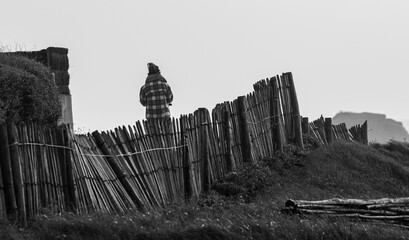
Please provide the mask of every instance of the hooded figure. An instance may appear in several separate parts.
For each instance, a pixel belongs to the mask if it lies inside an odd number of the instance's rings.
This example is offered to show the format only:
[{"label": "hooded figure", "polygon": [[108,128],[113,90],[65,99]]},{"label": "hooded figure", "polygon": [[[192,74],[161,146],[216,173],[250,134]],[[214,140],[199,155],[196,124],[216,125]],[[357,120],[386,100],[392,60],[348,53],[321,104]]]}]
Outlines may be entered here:
[{"label": "hooded figure", "polygon": [[157,119],[170,118],[170,112],[169,107],[173,100],[173,94],[170,87],[167,83],[166,79],[161,75],[160,70],[158,66],[152,63],[147,63],[148,71],[148,75],[145,84],[141,87],[140,92],[140,103],[146,107],[146,116],[147,120],[152,119]]}]

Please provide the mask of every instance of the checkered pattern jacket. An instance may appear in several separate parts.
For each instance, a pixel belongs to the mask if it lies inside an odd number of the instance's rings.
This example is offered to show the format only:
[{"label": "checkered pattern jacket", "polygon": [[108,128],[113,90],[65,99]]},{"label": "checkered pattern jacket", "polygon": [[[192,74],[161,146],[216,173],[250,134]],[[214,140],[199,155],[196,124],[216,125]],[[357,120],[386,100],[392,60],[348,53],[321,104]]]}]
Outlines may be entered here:
[{"label": "checkered pattern jacket", "polygon": [[173,94],[170,87],[167,83],[166,79],[159,73],[154,74],[150,74],[147,78],[145,84],[141,87],[140,92],[140,103],[146,107],[146,118],[148,119],[157,118],[161,118],[170,117],[169,105],[173,100]]}]

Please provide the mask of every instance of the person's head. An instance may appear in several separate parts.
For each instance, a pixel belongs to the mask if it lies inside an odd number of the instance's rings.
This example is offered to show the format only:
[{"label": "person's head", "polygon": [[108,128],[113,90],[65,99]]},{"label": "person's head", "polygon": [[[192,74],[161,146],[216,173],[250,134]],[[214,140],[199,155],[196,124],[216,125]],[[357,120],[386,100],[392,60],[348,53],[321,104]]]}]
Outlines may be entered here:
[{"label": "person's head", "polygon": [[160,73],[160,70],[158,66],[153,63],[149,63],[147,64],[148,70],[148,75],[153,74],[155,74]]}]

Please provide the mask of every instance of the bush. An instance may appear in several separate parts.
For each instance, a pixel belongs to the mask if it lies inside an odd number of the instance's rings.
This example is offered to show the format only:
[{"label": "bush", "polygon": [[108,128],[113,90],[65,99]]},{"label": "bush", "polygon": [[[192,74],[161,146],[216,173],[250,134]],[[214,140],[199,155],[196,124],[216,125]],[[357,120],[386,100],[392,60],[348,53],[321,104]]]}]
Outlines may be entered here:
[{"label": "bush", "polygon": [[311,150],[320,148],[321,147],[321,143],[316,138],[309,134],[303,134],[302,136],[303,140],[304,148],[307,149]]},{"label": "bush", "polygon": [[244,165],[244,167],[236,172],[232,172],[226,175],[226,177],[213,185],[212,189],[220,194],[230,197],[242,197],[245,201],[249,201],[260,193],[265,192],[269,187],[273,185],[274,181],[274,174],[269,168],[269,167],[262,163],[258,164],[250,164]]},{"label": "bush", "polygon": [[305,150],[297,146],[289,144],[289,145],[284,146],[283,151],[284,152],[278,152],[273,156],[269,158],[266,158],[262,159],[263,164],[267,166],[272,170],[281,174],[293,170],[294,166],[298,167],[302,167],[305,165],[303,161],[303,160],[307,155],[309,150]]},{"label": "bush", "polygon": [[54,82],[51,71],[46,67],[39,63],[21,56],[11,55],[4,53],[0,53],[0,122],[13,121],[18,124],[24,122],[38,122],[47,125],[56,125],[61,115],[61,105],[57,88]]}]

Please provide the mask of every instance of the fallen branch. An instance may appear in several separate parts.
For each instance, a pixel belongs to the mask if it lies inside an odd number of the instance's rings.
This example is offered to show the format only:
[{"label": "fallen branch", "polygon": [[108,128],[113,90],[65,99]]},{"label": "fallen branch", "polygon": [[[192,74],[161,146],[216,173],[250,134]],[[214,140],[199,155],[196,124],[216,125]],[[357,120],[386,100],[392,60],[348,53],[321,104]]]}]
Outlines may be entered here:
[{"label": "fallen branch", "polygon": [[344,199],[334,198],[330,199],[317,201],[295,200],[288,200],[285,204],[285,206],[282,210],[283,213],[304,215],[309,215],[313,214],[318,215],[325,215],[329,217],[344,217],[364,220],[367,221],[381,221],[391,223],[397,223],[405,225],[409,225],[409,198],[387,198],[366,200],[358,199]]}]

